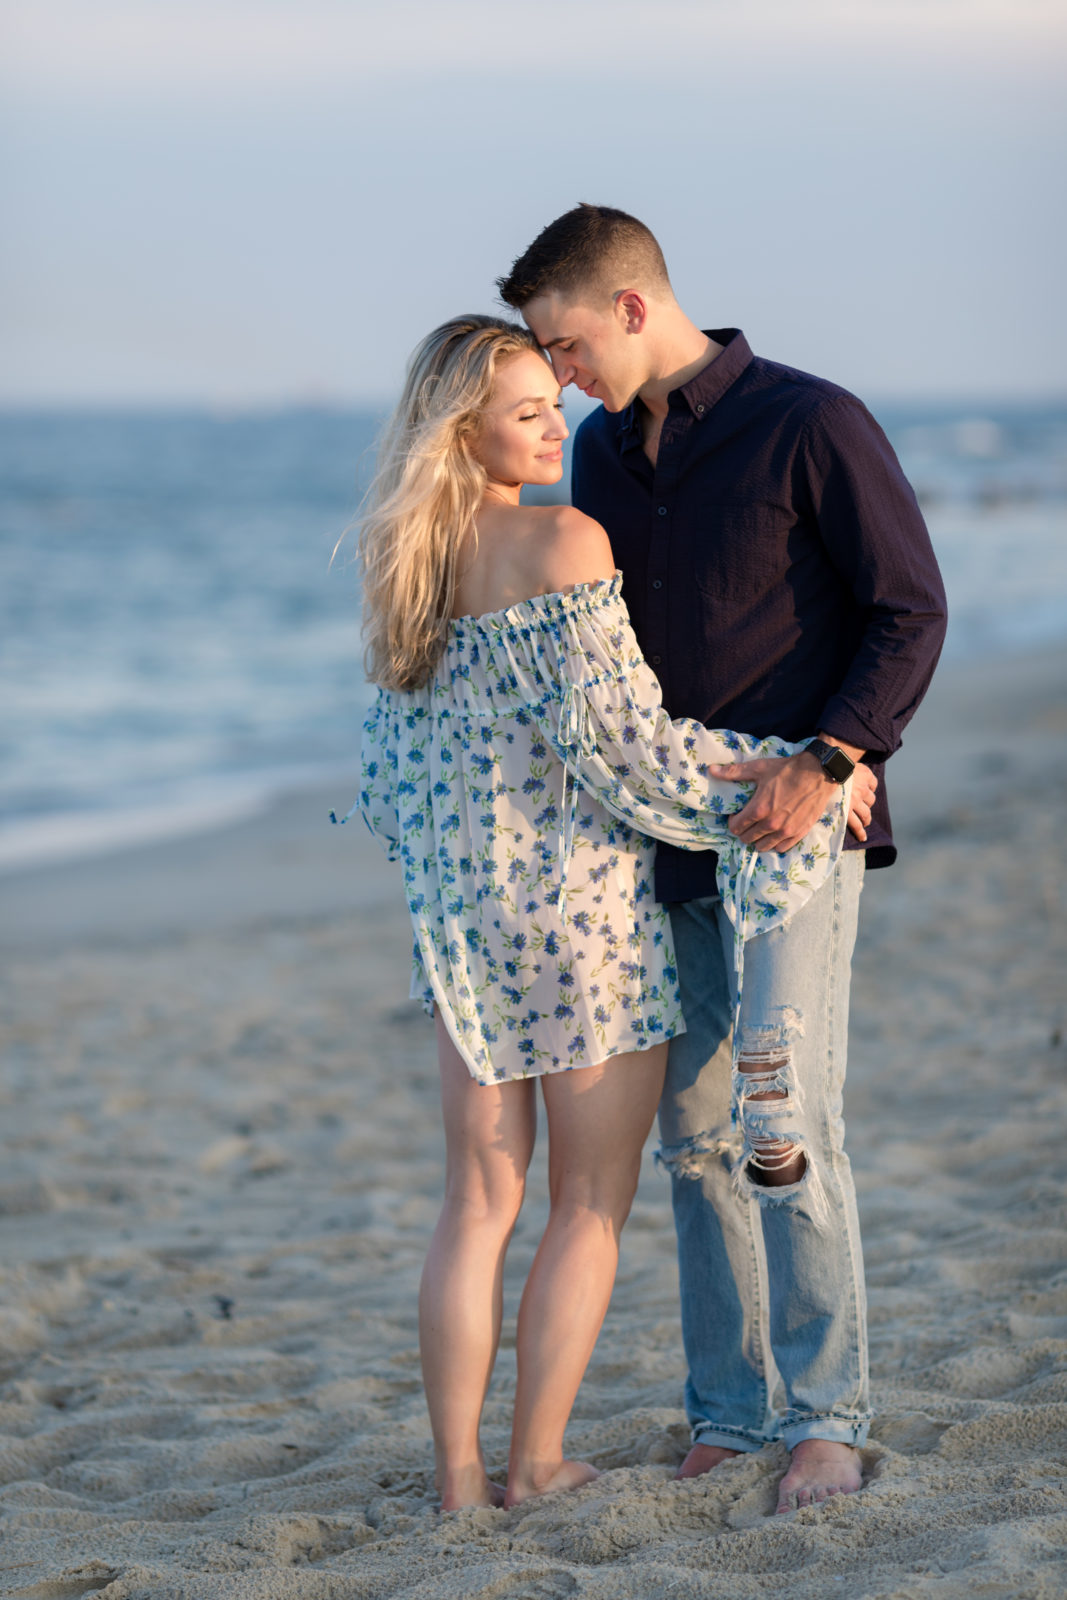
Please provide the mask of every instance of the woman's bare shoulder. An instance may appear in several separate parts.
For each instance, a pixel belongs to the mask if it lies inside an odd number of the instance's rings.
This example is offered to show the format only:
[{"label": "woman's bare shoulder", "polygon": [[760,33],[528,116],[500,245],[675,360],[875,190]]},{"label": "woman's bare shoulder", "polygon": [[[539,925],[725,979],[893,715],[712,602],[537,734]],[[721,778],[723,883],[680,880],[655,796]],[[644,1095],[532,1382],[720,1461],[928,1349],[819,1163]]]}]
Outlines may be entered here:
[{"label": "woman's bare shoulder", "polygon": [[616,569],[608,537],[600,524],[572,506],[537,507],[539,516],[528,544],[531,559],[536,562],[539,578],[546,593],[566,590],[574,585],[611,577]]}]

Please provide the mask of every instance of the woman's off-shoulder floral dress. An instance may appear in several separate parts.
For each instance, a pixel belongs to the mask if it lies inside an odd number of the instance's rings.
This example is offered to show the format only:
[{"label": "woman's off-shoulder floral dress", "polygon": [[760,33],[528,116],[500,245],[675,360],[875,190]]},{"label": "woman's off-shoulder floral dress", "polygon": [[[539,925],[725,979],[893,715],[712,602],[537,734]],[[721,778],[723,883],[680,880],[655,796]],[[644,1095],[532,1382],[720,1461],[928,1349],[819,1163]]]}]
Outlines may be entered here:
[{"label": "woman's off-shoulder floral dress", "polygon": [[666,716],[658,681],[639,650],[616,577],[522,602],[500,612],[454,620],[437,670],[426,686],[407,692],[380,690],[364,725],[359,810],[392,859],[400,858],[414,931],[412,995],[439,1009],[474,1079],[484,1084],[572,1069],[662,1041],[684,1030],[669,918],[652,896],[654,839],[719,852],[719,889],[736,931],[739,961],[744,940],[789,918],[823,882],[840,850],[847,814],[847,790],[833,786],[825,815],[799,846],[784,854],[758,854],[731,836],[725,822],[752,791],[712,777],[714,764],[792,753],[800,747],[774,738],[761,740]]}]

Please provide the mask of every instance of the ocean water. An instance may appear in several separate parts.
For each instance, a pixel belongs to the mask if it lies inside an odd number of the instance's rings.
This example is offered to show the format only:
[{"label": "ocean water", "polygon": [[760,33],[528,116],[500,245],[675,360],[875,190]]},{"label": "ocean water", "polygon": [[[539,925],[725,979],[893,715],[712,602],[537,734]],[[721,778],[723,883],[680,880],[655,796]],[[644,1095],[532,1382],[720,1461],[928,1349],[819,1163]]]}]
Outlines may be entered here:
[{"label": "ocean water", "polygon": [[[371,469],[378,418],[366,413],[295,410],[270,414],[7,414],[0,427],[0,871],[107,850],[248,817],[281,790],[328,779],[346,799],[355,774],[361,716],[370,695],[362,673],[351,535],[335,546],[353,520]],[[922,500],[946,579],[953,616],[946,653],[957,660],[1017,650],[1067,636],[1067,409],[1067,404],[983,408],[876,407]]]}]

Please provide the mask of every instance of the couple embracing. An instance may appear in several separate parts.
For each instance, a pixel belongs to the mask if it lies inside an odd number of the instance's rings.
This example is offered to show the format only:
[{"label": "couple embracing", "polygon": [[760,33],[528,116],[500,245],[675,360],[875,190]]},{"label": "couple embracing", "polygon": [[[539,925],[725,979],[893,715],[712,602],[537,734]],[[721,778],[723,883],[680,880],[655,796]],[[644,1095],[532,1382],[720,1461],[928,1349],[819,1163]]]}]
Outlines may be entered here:
[{"label": "couple embracing", "polygon": [[[360,811],[402,869],[414,933],[412,992],[436,1019],[447,1157],[446,1196],[421,1280],[420,1343],[442,1507],[509,1504],[590,1481],[596,1469],[563,1456],[563,1431],[607,1309],[644,1143],[657,1112],[677,1231],[691,1448],[678,1474],[692,1477],[777,1439],[791,1452],[779,1512],[857,1489],[870,1414],[861,1249],[842,1118],[850,968],[864,870],[895,859],[881,770],[928,685],[945,631],[942,583],[915,499],[881,430],[856,398],[828,382],[754,356],[739,329],[701,330],[678,305],[653,234],[623,211],[582,204],[547,226],[498,286],[523,322],[467,315],[440,326],[415,351],[360,532],[367,664],[379,693],[364,729]],[[534,1145],[538,1080],[548,1116],[550,1211],[517,1316],[515,1411],[506,1487],[489,1481],[478,1431],[501,1330],[503,1265]],[[522,506],[521,486],[558,483],[566,434],[559,393],[573,383],[599,403],[573,442],[573,506]]]}]

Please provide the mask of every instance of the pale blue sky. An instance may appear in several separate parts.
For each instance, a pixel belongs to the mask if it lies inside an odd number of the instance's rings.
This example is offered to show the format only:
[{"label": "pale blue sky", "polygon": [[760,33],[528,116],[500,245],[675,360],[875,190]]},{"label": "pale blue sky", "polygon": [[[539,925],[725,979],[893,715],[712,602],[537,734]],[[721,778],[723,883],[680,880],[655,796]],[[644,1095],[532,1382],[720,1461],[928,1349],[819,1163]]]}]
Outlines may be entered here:
[{"label": "pale blue sky", "polygon": [[1067,25],[1062,5],[1040,0],[656,0],[549,0],[514,8],[498,0],[397,0],[0,0],[0,196],[7,240],[0,270],[0,403],[377,401],[394,393],[409,348],[434,323],[457,311],[494,309],[494,280],[546,222],[581,198],[621,206],[643,218],[662,240],[680,301],[703,326],[741,324],[761,353],[820,372],[870,397],[1064,395],[1066,277],[1063,189]]}]

